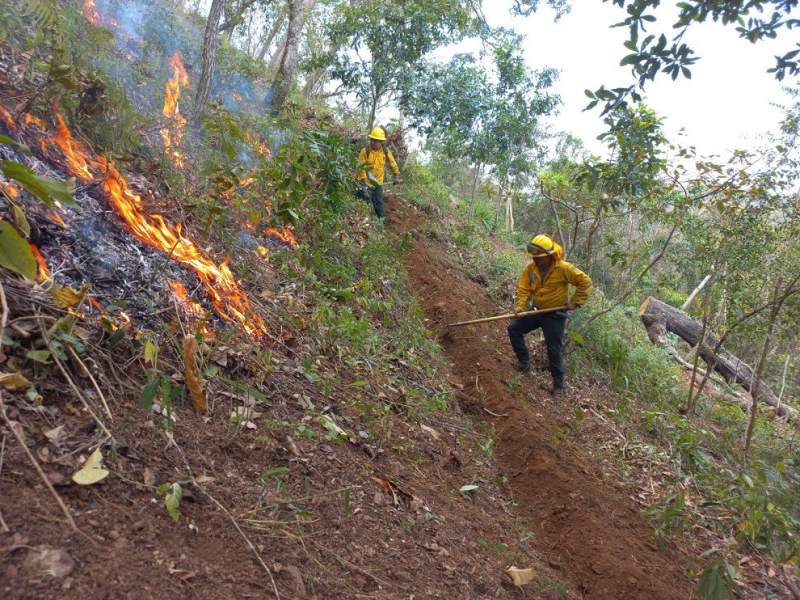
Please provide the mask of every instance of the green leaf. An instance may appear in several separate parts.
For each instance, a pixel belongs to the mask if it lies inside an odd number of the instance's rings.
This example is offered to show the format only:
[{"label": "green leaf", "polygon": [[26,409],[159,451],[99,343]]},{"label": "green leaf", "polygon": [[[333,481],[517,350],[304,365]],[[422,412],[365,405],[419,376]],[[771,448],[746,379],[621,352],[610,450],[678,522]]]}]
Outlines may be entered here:
[{"label": "green leaf", "polygon": [[159,389],[160,383],[160,377],[157,376],[148,382],[141,390],[139,402],[139,406],[148,411],[151,410],[155,396]]},{"label": "green leaf", "polygon": [[50,350],[31,350],[26,353],[26,357],[36,362],[43,364],[50,364],[50,361],[52,354]]},{"label": "green leaf", "polygon": [[30,227],[25,214],[22,208],[15,204],[12,207],[12,213],[14,224],[26,239],[30,239]]},{"label": "green leaf", "polygon": [[4,135],[0,135],[0,144],[17,146],[24,154],[28,155],[32,154],[30,148],[26,145],[16,141],[9,137]]},{"label": "green leaf", "polygon": [[27,242],[10,223],[0,220],[0,265],[8,269],[24,276],[31,281],[35,280],[37,271],[37,262]]},{"label": "green leaf", "polygon": [[728,600],[735,597],[734,591],[736,572],[723,557],[718,557],[706,566],[700,578],[698,585],[698,592],[702,600]]},{"label": "green leaf", "polygon": [[258,481],[263,483],[268,479],[276,476],[285,474],[289,472],[289,467],[275,467],[265,471],[258,477]]},{"label": "green leaf", "polygon": [[624,57],[620,62],[620,66],[631,65],[636,64],[639,60],[639,54],[629,54]]},{"label": "green leaf", "polygon": [[176,482],[171,485],[169,493],[165,497],[165,506],[168,513],[176,523],[180,520],[180,510],[179,510],[182,497],[182,486]]},{"label": "green leaf", "polygon": [[330,440],[335,440],[346,439],[348,436],[347,432],[340,427],[329,415],[322,415],[318,417],[318,421],[328,432],[327,438]]},{"label": "green leaf", "polygon": [[147,339],[144,344],[143,352],[145,361],[154,367],[157,359],[158,348],[155,343],[151,339]]},{"label": "green leaf", "polygon": [[18,182],[22,187],[45,203],[49,207],[51,207],[56,199],[66,205],[77,206],[74,199],[74,184],[71,179],[66,183],[49,178],[39,176],[28,167],[20,163],[12,161],[0,161],[0,169],[5,176]]},{"label": "green leaf", "polygon": [[584,346],[586,342],[585,337],[576,331],[568,330],[567,334],[576,344],[580,346]]}]

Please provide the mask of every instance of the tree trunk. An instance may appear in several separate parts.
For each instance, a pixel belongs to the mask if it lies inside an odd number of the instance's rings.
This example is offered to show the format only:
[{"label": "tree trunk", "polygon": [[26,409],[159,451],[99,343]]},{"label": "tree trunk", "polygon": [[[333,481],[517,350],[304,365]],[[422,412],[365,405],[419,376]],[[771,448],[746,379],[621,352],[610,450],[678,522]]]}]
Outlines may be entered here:
[{"label": "tree trunk", "polygon": [[299,30],[301,23],[301,0],[287,0],[288,6],[288,21],[284,44],[281,50],[280,58],[273,83],[272,111],[276,113],[283,108],[293,81],[297,58],[297,53],[299,42]]},{"label": "tree trunk", "polygon": [[373,128],[374,124],[378,101],[379,101],[381,94],[381,90],[377,86],[373,85],[371,90],[372,94],[370,110],[367,129],[370,130]]},{"label": "tree trunk", "polygon": [[207,101],[213,76],[216,54],[218,43],[218,30],[224,4],[224,0],[212,0],[204,34],[202,58],[203,56],[201,75],[198,84],[195,101],[195,114],[199,114],[203,112]]},{"label": "tree trunk", "polygon": [[264,60],[268,51],[271,46],[273,41],[280,31],[283,26],[286,16],[285,11],[282,10],[276,15],[269,33],[263,41],[263,44],[259,51],[257,59],[260,61]]},{"label": "tree trunk", "polygon": [[691,293],[681,307],[681,310],[685,311],[689,308],[696,297],[703,289],[708,282],[711,278],[713,274],[707,274],[704,278],[698,285]]},{"label": "tree trunk", "polygon": [[[782,282],[782,278],[779,276],[772,297],[772,307],[768,326],[755,374],[756,381],[760,381],[765,369],[769,349],[772,344],[772,338],[776,321],[781,307],[782,302],[778,299],[780,292]],[[758,403],[761,390],[758,386],[751,388],[752,402],[751,412],[745,437],[744,450],[744,454],[745,462],[748,458],[757,417]],[[776,397],[776,408],[781,408],[781,399]]]},{"label": "tree trunk", "polygon": [[[732,354],[721,349],[714,356],[714,347],[717,342],[714,335],[706,334],[704,342],[699,349],[699,354],[707,364],[713,364],[713,368],[727,380],[739,383],[760,400],[774,407],[780,416],[790,415],[796,418],[796,411],[782,404],[766,383],[755,373],[751,367]],[[639,314],[650,338],[655,344],[662,345],[666,343],[665,335],[667,331],[674,333],[693,347],[699,343],[703,334],[703,325],[685,313],[653,297],[649,297],[640,305]]]},{"label": "tree trunk", "polygon": [[[303,95],[306,99],[312,97],[320,82],[323,78],[326,72],[326,66],[322,66],[315,69],[307,76],[303,89]],[[340,44],[333,44],[325,54],[325,65],[327,65],[334,59],[340,48]]]},{"label": "tree trunk", "polygon": [[297,65],[300,36],[307,16],[316,4],[316,0],[288,0],[288,20],[285,41],[280,54],[280,59],[273,84],[274,90],[272,111],[277,112],[282,110],[294,79],[295,70]]},{"label": "tree trunk", "polygon": [[514,217],[513,212],[513,194],[507,192],[505,201],[506,207],[506,215],[505,224],[507,230],[513,232],[515,227]]}]

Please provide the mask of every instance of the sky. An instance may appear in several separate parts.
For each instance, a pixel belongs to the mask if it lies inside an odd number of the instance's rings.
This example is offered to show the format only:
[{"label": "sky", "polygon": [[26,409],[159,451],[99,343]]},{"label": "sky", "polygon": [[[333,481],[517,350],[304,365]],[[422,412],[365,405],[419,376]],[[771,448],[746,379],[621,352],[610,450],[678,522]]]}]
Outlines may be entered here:
[{"label": "sky", "polygon": [[[674,83],[667,74],[662,74],[645,88],[646,103],[664,118],[665,133],[670,141],[685,146],[695,145],[699,155],[726,157],[733,148],[757,148],[761,135],[776,130],[783,113],[774,104],[785,101],[785,85],[797,85],[796,81],[777,82],[766,70],[774,65],[774,55],[788,52],[797,41],[795,32],[785,30],[776,40],[763,41],[754,45],[740,38],[734,28],[712,23],[702,23],[692,27],[685,40],[700,58],[693,68],[691,81],[680,77]],[[624,18],[625,13],[611,3],[600,0],[573,0],[571,12],[556,22],[552,10],[544,6],[530,17],[513,17],[510,12],[513,0],[493,0],[483,4],[490,25],[510,27],[525,36],[524,46],[526,60],[531,68],[553,67],[561,72],[555,88],[563,103],[558,115],[549,121],[553,128],[571,133],[582,140],[588,149],[601,154],[604,146],[595,138],[605,130],[598,110],[583,112],[588,100],[584,93],[585,89],[620,87],[634,83],[628,67],[619,67],[619,61],[628,51],[622,46],[628,35],[627,28],[609,28]],[[669,27],[675,20],[674,2],[668,2],[657,13],[659,20],[652,27],[652,33],[670,33]],[[469,40],[461,44],[438,51],[435,58],[445,60],[457,52],[480,50],[479,41]]]}]

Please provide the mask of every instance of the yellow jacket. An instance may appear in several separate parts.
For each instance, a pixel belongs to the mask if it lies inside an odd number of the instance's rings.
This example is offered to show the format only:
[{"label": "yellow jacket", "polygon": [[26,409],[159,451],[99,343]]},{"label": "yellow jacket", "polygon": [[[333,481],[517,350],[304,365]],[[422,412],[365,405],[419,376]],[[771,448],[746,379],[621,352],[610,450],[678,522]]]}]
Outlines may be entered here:
[{"label": "yellow jacket", "polygon": [[[391,170],[395,175],[399,175],[399,168],[390,150],[382,148],[376,151],[372,151],[365,147],[362,147],[358,159],[360,164],[367,164],[366,169],[362,169],[358,174],[357,179],[371,186],[376,185],[383,185],[385,174],[385,162],[388,159]],[[371,176],[368,175],[368,171]]]},{"label": "yellow jacket", "polygon": [[568,284],[572,284],[576,289],[571,299],[574,304],[578,306],[582,305],[588,298],[592,288],[592,282],[589,276],[573,265],[563,259],[563,249],[557,243],[553,261],[543,281],[537,266],[532,262],[524,269],[518,280],[517,293],[515,308],[518,313],[526,310],[532,297],[536,308],[543,309],[566,305],[568,298]]}]

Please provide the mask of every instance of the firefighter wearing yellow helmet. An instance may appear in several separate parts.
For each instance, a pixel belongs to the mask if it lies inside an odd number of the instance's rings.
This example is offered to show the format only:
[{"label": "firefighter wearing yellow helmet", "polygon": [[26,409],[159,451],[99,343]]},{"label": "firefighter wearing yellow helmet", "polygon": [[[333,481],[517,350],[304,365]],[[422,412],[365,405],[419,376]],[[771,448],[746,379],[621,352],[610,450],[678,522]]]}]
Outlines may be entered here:
[{"label": "firefighter wearing yellow helmet", "polygon": [[[565,260],[562,247],[547,235],[540,234],[531,238],[527,246],[527,251],[532,260],[519,277],[515,307],[515,313],[523,312],[534,306],[537,310],[565,306],[567,310],[544,314],[517,317],[508,327],[510,342],[518,360],[516,367],[520,372],[530,372],[529,352],[525,340],[526,334],[540,327],[543,331],[549,364],[549,369],[553,382],[552,393],[556,398],[564,395],[564,370],[562,356],[563,338],[569,311],[579,308],[588,298],[592,288],[592,281],[584,272]],[[576,289],[570,298],[569,285]]]},{"label": "firefighter wearing yellow helmet", "polygon": [[384,129],[376,126],[372,130],[369,135],[369,145],[361,149],[358,159],[361,166],[357,178],[361,185],[358,191],[357,195],[366,201],[371,202],[377,216],[381,219],[385,218],[383,185],[385,176],[385,170],[387,160],[395,177],[395,181],[399,181],[400,171],[394,157],[389,149],[385,148],[386,136]]}]

